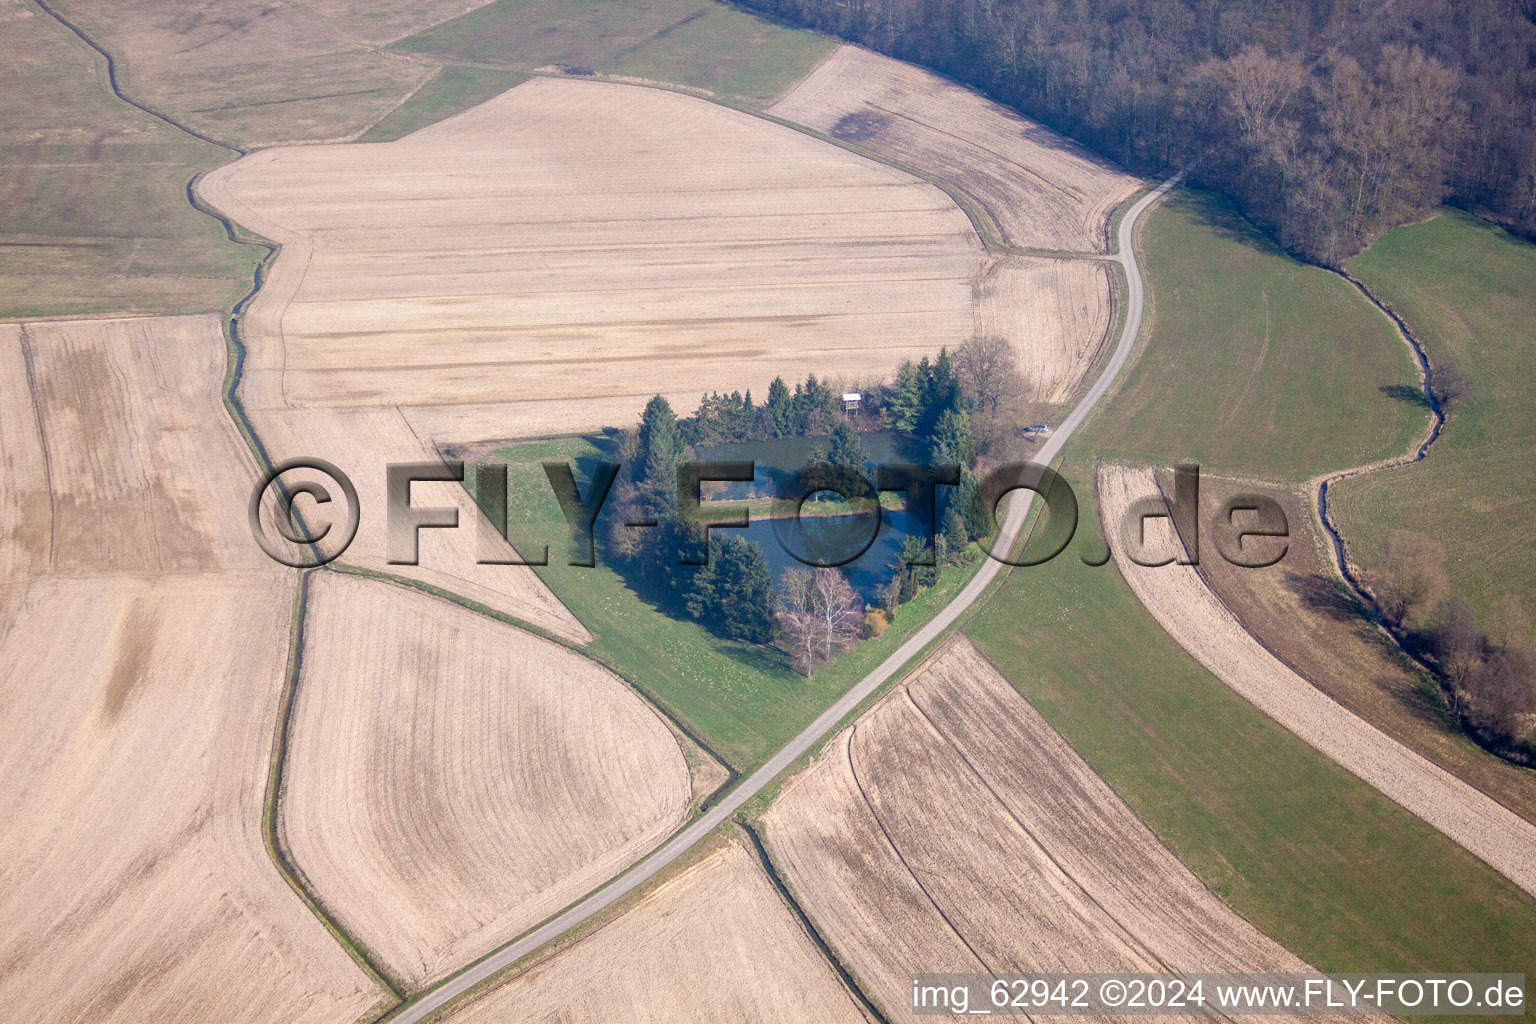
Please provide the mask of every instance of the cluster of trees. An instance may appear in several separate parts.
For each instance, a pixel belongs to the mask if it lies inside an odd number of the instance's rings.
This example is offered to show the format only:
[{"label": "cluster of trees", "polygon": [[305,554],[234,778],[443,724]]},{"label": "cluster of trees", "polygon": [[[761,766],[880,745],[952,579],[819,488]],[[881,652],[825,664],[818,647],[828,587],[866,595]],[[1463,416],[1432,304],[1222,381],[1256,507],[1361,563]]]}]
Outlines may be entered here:
[{"label": "cluster of trees", "polygon": [[[937,357],[903,362],[892,381],[867,381],[851,388],[862,395],[858,421],[926,438],[934,464],[970,464],[975,458],[981,433],[989,432],[1003,405],[1023,394],[1026,385],[1017,369],[1013,347],[1005,338],[978,335],[951,352],[944,347]],[[859,468],[865,460],[860,447],[857,460],[849,454],[857,446],[857,432],[841,405],[841,388],[812,374],[791,389],[781,377],[772,380],[765,403],[756,404],[751,392],[709,393],[692,416],[676,420],[681,443],[692,445],[830,435],[831,444],[813,449],[811,461],[828,460],[835,465]],[[976,418],[984,419],[987,431],[977,431]]]},{"label": "cluster of trees", "polygon": [[770,384],[766,403],[755,405],[750,391],[727,394],[712,393],[704,398],[695,414],[682,422],[682,436],[688,444],[705,444],[827,434],[844,421],[839,395],[831,385],[811,374],[792,391],[780,376]]},{"label": "cluster of trees", "polygon": [[858,432],[844,415],[836,388],[812,375],[791,390],[780,377],[772,382],[766,403],[756,405],[750,393],[708,394],[692,416],[680,419],[666,398],[655,396],[646,406],[636,430],[615,431],[615,457],[623,464],[606,506],[606,550],[652,598],[694,618],[719,635],[752,643],[783,642],[798,670],[809,673],[862,636],[884,631],[900,605],[936,580],[939,566],[973,559],[969,544],[991,530],[990,514],[980,506],[978,478],[968,469],[975,456],[971,427],[971,413],[987,414],[1019,386],[1010,345],[998,338],[976,338],[956,350],[902,365],[894,382],[865,384],[868,415],[894,429],[927,436],[933,463],[962,465],[962,484],[944,512],[932,550],[914,538],[904,548],[879,609],[866,609],[841,572],[831,569],[786,572],[776,590],[764,552],[739,536],[720,534],[706,563],[706,531],[678,515],[677,468],[690,445],[825,434],[811,449],[809,462],[862,473],[868,458]]},{"label": "cluster of trees", "polygon": [[789,569],[781,577],[777,608],[782,637],[795,670],[809,676],[818,664],[825,663],[866,636],[864,603],[839,569],[822,567],[813,569]]},{"label": "cluster of trees", "polygon": [[[705,565],[708,536],[699,526],[680,517],[677,505],[677,466],[687,453],[683,427],[667,399],[657,395],[646,405],[638,430],[619,433],[617,454],[623,465],[608,502],[606,550],[652,598],[692,617],[721,636],[760,644],[774,640],[777,624],[769,565],[761,549],[739,537],[727,535],[718,540]],[[640,529],[634,524],[654,524]]]},{"label": "cluster of trees", "polygon": [[1501,599],[1492,609],[1490,629],[1483,629],[1466,603],[1450,593],[1442,548],[1427,537],[1410,531],[1396,531],[1386,539],[1378,569],[1368,578],[1384,620],[1411,651],[1436,670],[1449,716],[1486,747],[1522,763],[1536,763],[1536,751],[1529,740],[1536,725],[1536,647],[1532,646],[1529,620],[1513,594]]},{"label": "cluster of trees", "polygon": [[970,464],[975,458],[969,414],[953,359],[945,348],[934,361],[925,356],[917,364],[908,359],[902,363],[883,397],[884,420],[891,429],[920,436],[928,440],[930,460],[933,464]]},{"label": "cluster of trees", "polygon": [[1531,236],[1536,230],[1536,3],[1531,0],[1401,0],[1392,4],[1347,0],[1120,0],[1109,4],[1058,0],[743,0],[749,6],[936,69],[1061,130],[1130,168],[1158,173],[1186,167],[1192,180],[1230,195],[1244,213],[1301,257],[1335,266],[1387,229],[1447,199]]}]

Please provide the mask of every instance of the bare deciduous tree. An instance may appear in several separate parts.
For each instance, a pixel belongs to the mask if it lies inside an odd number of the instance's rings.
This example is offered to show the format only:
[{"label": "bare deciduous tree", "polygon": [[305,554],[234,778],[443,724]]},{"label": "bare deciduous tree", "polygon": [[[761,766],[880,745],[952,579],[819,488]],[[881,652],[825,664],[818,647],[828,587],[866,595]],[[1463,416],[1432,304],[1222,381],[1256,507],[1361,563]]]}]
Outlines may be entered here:
[{"label": "bare deciduous tree", "polygon": [[1467,394],[1470,386],[1470,380],[1455,362],[1447,362],[1432,369],[1430,388],[1436,402],[1443,412],[1459,404],[1461,399]]},{"label": "bare deciduous tree", "polygon": [[1529,642],[1531,626],[1530,620],[1522,604],[1516,595],[1508,594],[1493,603],[1490,615],[1490,639],[1496,644],[1503,647],[1512,647],[1521,646]]},{"label": "bare deciduous tree", "polygon": [[953,358],[956,371],[964,394],[983,410],[993,413],[1005,398],[1023,394],[1025,383],[1017,367],[1014,349],[1007,339],[994,335],[977,335],[966,341],[955,350]]},{"label": "bare deciduous tree", "polygon": [[1448,580],[1443,567],[1444,552],[1441,546],[1422,534],[1400,530],[1390,534],[1383,548],[1378,570],[1370,574],[1370,583],[1380,603],[1383,616],[1394,625],[1401,625],[1417,611],[1432,606],[1448,589]]},{"label": "bare deciduous tree", "polygon": [[1530,648],[1501,648],[1494,651],[1467,682],[1466,713],[1478,727],[1511,744],[1519,743],[1531,732],[1536,715],[1536,658]]},{"label": "bare deciduous tree", "polygon": [[783,634],[795,668],[809,676],[816,664],[825,662],[860,639],[863,634],[864,604],[842,574],[831,567],[812,570],[794,569],[786,572],[780,582],[779,615]]}]

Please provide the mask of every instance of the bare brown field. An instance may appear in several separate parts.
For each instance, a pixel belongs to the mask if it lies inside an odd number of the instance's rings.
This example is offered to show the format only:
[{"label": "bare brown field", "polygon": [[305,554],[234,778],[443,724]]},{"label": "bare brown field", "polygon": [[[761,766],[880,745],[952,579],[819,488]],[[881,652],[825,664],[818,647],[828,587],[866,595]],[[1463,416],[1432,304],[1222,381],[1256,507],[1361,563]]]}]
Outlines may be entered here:
[{"label": "bare brown field", "polygon": [[[266,150],[210,174],[202,182],[203,195],[237,221],[283,242],[284,251],[244,324],[251,355],[241,392],[249,408],[401,405],[452,422],[454,408],[479,424],[500,416],[533,434],[596,427],[653,395],[767,387],[768,380],[852,366],[871,374],[971,336],[984,321],[1007,333],[1053,383],[1077,372],[1067,354],[1098,348],[1106,315],[1078,307],[1108,308],[1108,280],[1013,262],[999,276],[1077,281],[1066,299],[1029,284],[1031,310],[1004,312],[978,295],[990,261],[961,211],[936,187],[786,128],[691,97],[653,89],[573,80],[534,79],[478,107],[390,144]],[[507,436],[491,422],[480,436]],[[1012,283],[998,290],[1005,301],[1018,292]]]},{"label": "bare brown field", "polygon": [[1280,502],[1290,523],[1291,540],[1285,557],[1274,566],[1258,569],[1237,567],[1217,555],[1202,553],[1201,576],[1247,631],[1300,675],[1348,709],[1531,822],[1536,822],[1536,775],[1482,750],[1448,723],[1434,701],[1435,683],[1412,665],[1337,576],[1316,525],[1311,496],[1244,482],[1201,476],[1201,503],[1206,519],[1217,514],[1226,495],[1261,492]]},{"label": "bare brown field", "polygon": [[38,412],[33,403],[21,324],[5,324],[0,326],[0,579],[24,588],[26,581],[49,565],[52,522],[52,508],[47,465],[42,442]]},{"label": "bare brown field", "polygon": [[[452,530],[425,529],[419,532],[419,565],[390,564],[387,545],[386,474],[390,462],[438,462],[437,447],[413,427],[404,409],[386,408],[252,410],[249,417],[274,463],[300,456],[326,459],[347,474],[357,488],[361,513],[357,535],[340,560],[346,564],[411,579],[469,600],[577,643],[590,642],[591,635],[526,565],[478,564],[479,557],[516,558],[518,553],[498,537],[463,485],[455,482],[423,482],[412,485],[412,503],[418,507],[450,507],[458,510],[459,528]],[[305,514],[329,521],[336,517],[301,497],[295,504]],[[294,471],[282,477],[288,483],[317,478],[305,471]]]},{"label": "bare brown field", "polygon": [[324,572],[313,577],[282,806],[283,833],[294,860],[327,908],[396,975],[414,988],[488,952],[634,861],[680,824],[690,803],[689,773],[678,744],[663,721],[616,677],[569,650],[440,600],[383,582]]},{"label": "bare brown field", "polygon": [[977,285],[980,333],[1013,339],[1018,368],[1026,379],[1028,401],[1056,404],[1066,403],[1108,345],[1111,313],[1107,300],[1112,288],[1109,265],[1091,260],[1043,260],[1021,257],[999,259],[981,274]]},{"label": "bare brown field", "polygon": [[504,1024],[558,1020],[572,1024],[619,1019],[637,1024],[669,1024],[679,1021],[781,1022],[785,1021],[860,1022],[866,1018],[783,901],[744,842],[737,839],[664,884],[618,918],[557,955],[502,984],[447,1018],[454,1024]]},{"label": "bare brown field", "polygon": [[826,132],[867,149],[933,173],[973,197],[991,215],[1006,242],[1015,246],[1071,252],[1100,253],[1108,251],[1108,220],[1114,209],[1140,187],[1140,182],[1058,134],[936,74],[855,46],[843,45],[767,112]]},{"label": "bare brown field", "polygon": [[[1150,568],[1132,563],[1123,544],[1110,537],[1116,565],[1142,604],[1177,643],[1223,682],[1294,734],[1489,864],[1528,893],[1536,894],[1536,826],[1362,719],[1292,670],[1256,640],[1209,589],[1195,566],[1174,565]],[[1098,468],[1097,485],[1102,523],[1120,523],[1134,499],[1159,493],[1152,470],[1105,463]],[[1167,518],[1147,520],[1150,560],[1182,550]]]},{"label": "bare brown field", "polygon": [[0,428],[5,434],[6,490],[18,494],[2,556],[8,566],[62,574],[202,571],[271,566],[251,540],[244,505],[257,479],[249,453],[223,408],[219,394],[227,355],[218,317],[210,316],[71,321],[8,325],[0,339],[0,368],[4,383]]},{"label": "bare brown field", "polygon": [[797,899],[860,984],[894,1017],[910,1003],[910,975],[917,971],[1295,971],[1306,965],[1243,920],[1202,885],[1023,698],[964,640],[959,638],[840,735],[812,768],[788,785],[764,818],[768,847]]},{"label": "bare brown field", "polygon": [[243,506],[254,476],[251,459],[219,400],[226,352],[218,317],[37,322],[0,328],[0,508],[4,508],[0,621],[0,810],[8,823],[0,845],[0,997],[18,1019],[182,1022],[358,1019],[384,995],[287,886],[267,855],[262,832],[263,804],[295,597],[292,577],[277,572],[250,540]]},{"label": "bare brown field", "polygon": [[[107,5],[81,0],[56,0],[50,4],[117,59],[122,90],[134,99],[211,137],[244,148],[290,141],[323,141],[351,137],[383,115],[433,72],[434,67],[371,46],[359,36],[367,34],[368,13],[376,11],[388,20],[397,7],[392,0],[368,5],[345,24],[331,22],[306,3],[263,4],[254,0],[228,0],[195,9],[161,0],[127,0]],[[450,12],[457,4],[433,5]]]},{"label": "bare brown field", "polygon": [[[0,326],[0,424],[7,503],[0,519],[0,565],[17,572],[78,574],[266,569],[272,564],[252,540],[245,505],[258,478],[249,452],[221,403],[226,347],[217,316],[47,322]],[[299,410],[257,414],[255,425],[273,459],[312,455],[332,461],[351,476],[360,490],[361,526],[346,561],[365,568],[394,572],[442,588],[580,643],[591,637],[528,568],[480,564],[479,532],[490,525],[458,484],[419,484],[413,489],[416,504],[448,504],[460,509],[460,531],[422,531],[421,566],[389,566],[385,542],[385,465],[391,461],[434,461],[436,452],[394,408],[347,411]],[[491,550],[510,558],[514,552],[498,539]]]},{"label": "bare brown field", "polygon": [[292,582],[269,573],[48,579],[33,584],[0,646],[0,728],[7,740],[0,752],[0,810],[7,823],[0,844],[0,994],[12,1019],[196,1024],[214,1020],[260,1024],[276,1019],[330,1024],[361,1018],[383,995],[285,884],[266,855],[261,832],[264,787],[285,663],[293,595]]}]

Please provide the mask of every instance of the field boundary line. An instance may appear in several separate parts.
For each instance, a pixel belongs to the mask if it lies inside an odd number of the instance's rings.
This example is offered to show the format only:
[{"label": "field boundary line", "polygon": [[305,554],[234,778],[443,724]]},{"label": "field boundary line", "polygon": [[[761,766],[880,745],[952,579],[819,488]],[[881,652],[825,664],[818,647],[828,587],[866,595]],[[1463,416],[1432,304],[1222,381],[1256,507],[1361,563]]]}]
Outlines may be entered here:
[{"label": "field boundary line", "polygon": [[728,773],[727,780],[704,800],[706,805],[740,776],[739,770],[710,747],[660,701],[641,687],[624,672],[585,647],[548,629],[434,585],[413,578],[336,561],[320,567],[325,570],[369,579],[417,591],[549,641],[584,658],[614,675],[667,725],[677,730]]},{"label": "field boundary line", "polygon": [[[1333,566],[1344,582],[1369,609],[1374,622],[1412,662],[1427,671],[1432,670],[1403,646],[1401,640],[1385,626],[1379,602],[1364,578],[1363,570],[1349,557],[1348,544],[1334,518],[1328,498],[1328,489],[1334,484],[1382,471],[1412,465],[1427,458],[1431,447],[1441,434],[1447,422],[1446,410],[1433,392],[1433,368],[1426,351],[1401,316],[1387,304],[1377,298],[1361,280],[1346,270],[1341,269],[1336,272],[1392,323],[1397,334],[1413,355],[1423,397],[1431,415],[1431,421],[1415,446],[1407,452],[1369,463],[1314,477],[1305,484],[1308,490],[1316,490],[1314,509],[1327,540]],[[1431,673],[1438,687],[1438,677]]]},{"label": "field boundary line", "polygon": [[[403,999],[402,988],[372,962],[372,955],[330,915],[318,897],[307,889],[301,872],[288,860],[281,844],[278,812],[294,694],[302,655],[303,617],[307,596],[307,572],[300,572],[290,632],[290,646],[264,796],[262,819],[263,843],[279,875],[337,942],[396,1006]],[[239,333],[243,313],[264,285],[271,267],[282,247],[245,229],[200,200],[196,192],[197,181],[214,168],[206,168],[189,178],[183,190],[187,202],[196,210],[220,224],[231,243],[261,247],[265,254],[253,271],[251,289],[221,318],[226,346],[226,368],[220,399],[260,469],[270,471],[272,463],[237,394],[245,357],[245,347]],[[205,134],[125,94],[118,79],[115,58],[77,26],[53,10],[45,0],[31,0],[40,10],[70,32],[105,62],[106,84],[113,97],[186,135],[234,154],[235,160],[248,155],[248,150]],[[386,1004],[374,1017],[392,1008]]]},{"label": "field boundary line", "polygon": [[[923,721],[931,734],[951,750],[970,775],[981,786],[1047,862],[1089,903],[1109,921],[1128,945],[1159,967],[1164,973],[1175,973],[1168,962],[1153,948],[1136,935],[1070,872],[1050,849],[1018,815],[1013,808],[996,790],[958,742],[939,728],[929,713],[915,698],[910,684],[903,688],[907,702]],[[998,676],[1006,682],[1006,677]]]},{"label": "field boundary line", "polygon": [[290,627],[290,641],[270,756],[262,813],[262,833],[267,852],[284,880],[368,976],[397,1004],[404,999],[405,986],[392,977],[363,942],[349,935],[327,911],[318,896],[310,893],[303,871],[289,856],[282,838],[281,803],[285,785],[284,774],[303,659],[304,633],[309,594],[309,580],[314,570],[299,572]]},{"label": "field boundary line", "polygon": [[759,865],[799,923],[802,929],[867,1015],[878,1024],[891,1024],[890,1020],[864,991],[850,969],[846,967],[815,926],[788,887],[787,880],[780,874],[756,829],[749,823],[738,817],[734,822],[746,835],[758,857]]},{"label": "field boundary line", "polygon": [[[857,734],[858,722],[848,732],[845,751],[849,775],[860,798],[894,857],[931,905],[946,927],[988,973],[998,973],[972,945],[907,861],[872,801],[856,767],[853,746]],[[905,691],[905,687],[897,687],[886,695],[892,698]],[[1023,1013],[1026,1020],[1033,1021],[1033,1016]]]},{"label": "field boundary line", "polygon": [[[996,254],[1067,260],[1085,259],[1115,261],[1116,253],[1088,253],[1015,246],[1004,240],[995,220],[982,203],[946,178],[900,159],[882,154],[823,131],[729,98],[703,92],[678,84],[655,81],[639,81],[601,74],[574,76],[565,73],[535,70],[522,72],[531,76],[567,81],[591,81],[670,92],[704,100],[728,109],[778,125],[840,148],[866,159],[903,172],[945,192],[968,218],[985,251]],[[1145,193],[1145,188],[1127,199],[1127,203],[1132,204]],[[1113,218],[1106,221],[1106,232],[1113,232]],[[502,67],[494,64],[485,64],[489,67]]]}]

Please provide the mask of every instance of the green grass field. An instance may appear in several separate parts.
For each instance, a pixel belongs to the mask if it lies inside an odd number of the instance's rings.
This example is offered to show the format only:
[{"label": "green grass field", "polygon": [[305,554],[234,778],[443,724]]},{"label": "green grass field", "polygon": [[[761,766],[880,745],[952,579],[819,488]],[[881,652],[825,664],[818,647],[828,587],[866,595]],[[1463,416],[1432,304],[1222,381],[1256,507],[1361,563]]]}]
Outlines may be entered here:
[{"label": "green grass field", "polygon": [[226,311],[248,290],[261,250],[228,241],[219,223],[190,206],[184,189],[193,175],[232,159],[230,152],[198,141],[117,100],[108,89],[102,60],[53,19],[37,14],[7,21],[0,48],[0,90],[9,98],[0,110],[0,319],[120,312],[156,314]]},{"label": "green grass field", "polygon": [[1150,332],[1143,335],[1144,349],[1111,402],[1115,416],[1100,432],[1099,452],[1165,460],[1192,459],[1213,471],[1282,482],[1301,482],[1323,472],[1365,463],[1406,450],[1428,423],[1426,411],[1388,392],[1417,385],[1411,354],[1395,334],[1389,321],[1339,276],[1290,260],[1214,197],[1182,190],[1149,216],[1142,238],[1149,283]]},{"label": "green grass field", "polygon": [[1341,483],[1334,491],[1338,521],[1355,559],[1368,568],[1389,531],[1408,528],[1432,536],[1445,548],[1453,592],[1467,601],[1486,626],[1489,606],[1505,594],[1515,594],[1529,613],[1536,613],[1536,532],[1531,529],[1531,503],[1536,500],[1536,464],[1531,457],[1536,418],[1536,247],[1463,213],[1447,211],[1428,222],[1396,228],[1351,262],[1350,270],[1404,319],[1426,350],[1432,366],[1455,362],[1471,381],[1466,397],[1452,408],[1443,432],[1424,462]]},{"label": "green grass field", "polygon": [[549,459],[574,461],[579,482],[588,479],[581,460],[598,458],[598,449],[582,438],[563,438],[524,443],[498,450],[495,457],[509,462],[510,532],[513,540],[549,541],[551,565],[535,571],[597,639],[584,651],[615,670],[663,706],[709,747],[739,770],[750,769],[782,746],[954,597],[977,566],[945,568],[938,583],[904,606],[895,623],[880,638],[866,641],[807,678],[791,671],[785,656],[776,649],[720,639],[694,622],[675,619],[638,597],[619,574],[601,564],[593,568],[568,566],[565,524],[538,462]]},{"label": "green grass field", "polygon": [[[963,627],[980,648],[1198,876],[1249,921],[1322,970],[1511,970],[1536,969],[1536,903],[1463,849],[1306,745],[1238,696],[1178,647],[1146,611],[1112,566],[1088,567],[1077,556],[1082,539],[1045,566],[1012,571]],[[1406,353],[1376,312],[1346,283],[1287,260],[1198,197],[1179,197],[1146,225],[1146,268],[1156,300],[1156,325],[1120,397],[1108,401],[1069,447],[1062,470],[1082,501],[1081,531],[1093,524],[1092,464],[1100,456],[1130,453],[1165,465],[1184,455],[1227,470],[1292,480],[1405,448],[1424,423],[1424,411],[1379,393],[1379,386],[1412,378]],[[1242,307],[1245,300],[1262,308],[1269,298],[1268,347],[1263,346],[1263,317]],[[1239,401],[1254,417],[1226,419],[1223,411]],[[1253,352],[1263,372],[1250,372],[1243,352]],[[1309,362],[1306,346],[1325,350]],[[1374,354],[1345,359],[1341,351]]]},{"label": "green grass field", "polygon": [[485,101],[525,80],[527,75],[501,68],[450,65],[442,68],[416,93],[359,137],[358,142],[383,142],[392,141]]},{"label": "green grass field", "polygon": [[555,65],[697,87],[750,106],[765,106],[828,54],[835,42],[811,33],[775,25],[756,16],[711,0],[641,0],[620,5],[616,0],[499,0],[489,5],[394,44],[393,49],[447,62],[477,62],[526,71]]}]

